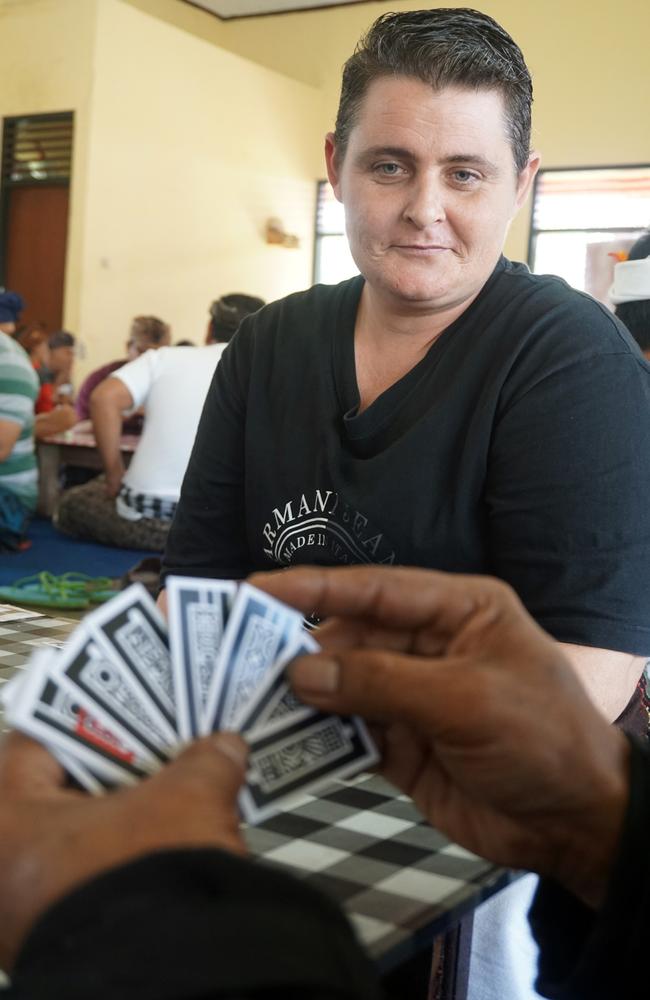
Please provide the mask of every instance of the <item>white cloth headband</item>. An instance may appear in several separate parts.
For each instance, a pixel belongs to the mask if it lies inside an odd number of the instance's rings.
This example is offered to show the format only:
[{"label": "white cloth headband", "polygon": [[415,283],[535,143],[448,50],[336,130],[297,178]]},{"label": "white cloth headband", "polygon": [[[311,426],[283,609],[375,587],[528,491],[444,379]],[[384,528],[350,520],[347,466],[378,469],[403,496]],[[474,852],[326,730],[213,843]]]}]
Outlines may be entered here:
[{"label": "white cloth headband", "polygon": [[614,281],[609,293],[611,301],[615,305],[626,302],[650,299],[650,256],[642,259],[624,261],[616,264],[614,268]]}]

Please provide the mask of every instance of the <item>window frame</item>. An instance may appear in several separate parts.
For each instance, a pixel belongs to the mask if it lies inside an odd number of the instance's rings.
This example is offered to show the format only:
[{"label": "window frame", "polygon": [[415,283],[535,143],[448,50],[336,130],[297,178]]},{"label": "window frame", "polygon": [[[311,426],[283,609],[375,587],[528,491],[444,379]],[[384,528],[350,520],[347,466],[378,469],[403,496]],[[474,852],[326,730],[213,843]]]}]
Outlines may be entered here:
[{"label": "window frame", "polygon": [[582,172],[612,170],[628,170],[641,169],[650,171],[650,161],[645,163],[606,164],[541,168],[535,176],[530,205],[530,221],[527,251],[527,262],[530,269],[534,274],[536,238],[541,233],[617,233],[627,233],[634,234],[650,225],[650,217],[644,225],[632,227],[625,226],[611,227],[607,226],[555,228],[549,228],[539,229],[535,227],[535,208],[538,195],[539,185],[544,175],[555,173]]},{"label": "window frame", "polygon": [[349,245],[344,225],[340,231],[323,231],[319,230],[319,223],[321,203],[321,192],[326,189],[331,187],[330,183],[328,179],[318,179],[316,182],[316,193],[314,217],[314,232],[313,247],[312,270],[312,285],[323,282],[324,280],[322,275],[317,274],[317,265],[321,257],[320,248],[323,240],[332,237],[340,237],[344,239],[349,253]]}]

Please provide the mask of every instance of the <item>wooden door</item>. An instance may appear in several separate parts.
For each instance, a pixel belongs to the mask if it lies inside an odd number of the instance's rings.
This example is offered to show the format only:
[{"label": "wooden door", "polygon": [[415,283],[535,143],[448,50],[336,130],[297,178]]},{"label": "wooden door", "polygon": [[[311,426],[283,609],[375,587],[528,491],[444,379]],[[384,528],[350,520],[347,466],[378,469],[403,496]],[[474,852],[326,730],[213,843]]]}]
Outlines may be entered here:
[{"label": "wooden door", "polygon": [[27,305],[21,317],[21,322],[45,322],[48,332],[55,332],[62,327],[66,247],[67,243],[69,189],[67,185],[41,184],[11,187],[8,194],[5,287],[20,293]]}]

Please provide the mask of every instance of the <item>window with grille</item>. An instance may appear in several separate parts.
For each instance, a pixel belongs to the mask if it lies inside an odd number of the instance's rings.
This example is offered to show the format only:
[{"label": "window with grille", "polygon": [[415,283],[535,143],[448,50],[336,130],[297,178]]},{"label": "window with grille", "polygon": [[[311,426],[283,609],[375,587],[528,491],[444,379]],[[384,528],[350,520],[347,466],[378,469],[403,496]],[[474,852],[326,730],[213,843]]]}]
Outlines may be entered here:
[{"label": "window with grille", "polygon": [[316,213],[314,262],[314,283],[334,284],[359,273],[350,252],[345,230],[345,222],[343,206],[338,202],[328,181],[319,181],[318,186]]},{"label": "window with grille", "polygon": [[529,256],[529,263],[534,273],[550,273],[559,275],[575,288],[588,292],[607,304],[616,254],[625,253],[650,224],[650,165],[627,167],[540,170],[535,185]]},{"label": "window with grille", "polygon": [[53,183],[70,183],[73,134],[73,113],[5,118],[4,123],[2,149],[2,188],[18,184]]}]

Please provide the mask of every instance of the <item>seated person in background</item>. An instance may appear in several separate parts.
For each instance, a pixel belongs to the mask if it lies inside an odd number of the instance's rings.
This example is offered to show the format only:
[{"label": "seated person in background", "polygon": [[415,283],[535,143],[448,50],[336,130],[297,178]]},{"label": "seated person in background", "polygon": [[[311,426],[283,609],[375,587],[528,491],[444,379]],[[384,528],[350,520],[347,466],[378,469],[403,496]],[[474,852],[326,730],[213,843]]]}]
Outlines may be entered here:
[{"label": "seated person in background", "polygon": [[[0,331],[0,546],[12,543],[16,516],[22,522],[35,510],[38,491],[38,476],[34,445],[34,404],[38,394],[38,378],[27,355],[21,346],[7,333]],[[2,503],[6,503],[12,509],[3,516]],[[4,313],[0,303],[0,317]]]},{"label": "seated person in background", "polygon": [[3,332],[13,337],[16,331],[18,321],[21,313],[24,308],[24,302],[21,296],[15,292],[0,289],[0,332]]},{"label": "seated person in background", "polygon": [[50,377],[54,385],[54,394],[58,402],[64,402],[73,403],[72,369],[74,364],[76,339],[74,335],[67,331],[61,330],[50,336],[48,340],[49,354],[48,368]]},{"label": "seated person in background", "polygon": [[[219,343],[206,347],[164,347],[144,354],[120,368],[97,386],[91,397],[90,408],[94,431],[105,474],[64,492],[52,519],[55,526],[66,534],[124,548],[149,549],[156,552],[162,551],[173,516],[206,393],[223,348]],[[120,450],[123,414],[144,405],[145,421],[139,445],[126,473]]]},{"label": "seated person in background", "polygon": [[27,353],[40,382],[39,390],[35,405],[35,415],[34,434],[37,440],[68,429],[77,422],[74,408],[57,394],[55,381],[48,381],[50,376],[49,367],[51,354],[48,341],[48,336],[42,324],[32,323],[21,330],[17,338],[20,345]]},{"label": "seated person in background", "polygon": [[[204,347],[166,347],[146,353],[115,371],[94,390],[90,402],[93,426],[105,473],[88,483],[65,492],[53,519],[54,524],[64,532],[118,546],[162,551],[180,493],[180,489],[204,401],[214,370],[227,343],[244,317],[261,306],[263,300],[250,296],[238,295],[224,314],[212,315],[216,303],[211,307],[210,342]],[[124,412],[143,405],[146,419],[141,441],[126,474],[120,450],[119,441]]]},{"label": "seated person in background", "polygon": [[19,329],[16,335],[17,341],[27,353],[39,380],[40,387],[34,410],[37,414],[51,411],[55,407],[53,382],[50,377],[50,372],[48,367],[49,359],[48,335],[43,324],[34,321]]},{"label": "seated person in background", "polygon": [[[251,582],[308,613],[331,617],[320,633],[324,654],[301,658],[289,668],[293,688],[302,699],[329,712],[358,713],[374,721],[382,775],[411,798],[427,820],[461,846],[500,864],[536,870],[544,876],[530,917],[542,950],[537,989],[556,1000],[628,1000],[642,996],[650,914],[650,869],[646,844],[650,819],[650,754],[607,723],[589,700],[558,645],[532,622],[509,587],[487,578],[372,567],[333,570],[303,569],[255,577]],[[249,862],[239,826],[237,794],[246,774],[246,746],[236,733],[215,734],[190,746],[160,772],[133,788],[93,800],[65,787],[62,769],[44,748],[14,732],[0,753],[0,895],[3,913],[0,964],[12,974],[6,998],[39,997],[194,1000],[379,1000],[377,976],[336,905],[310,885],[275,867]]]},{"label": "seated person in background", "polygon": [[[127,357],[110,362],[95,370],[86,377],[81,386],[75,404],[78,421],[90,419],[90,398],[95,388],[107,377],[127,363],[135,359],[148,350],[170,345],[171,339],[170,326],[155,316],[137,316],[132,321],[126,348]],[[142,420],[139,415],[134,418],[129,418],[128,425],[123,428],[126,433],[142,433]]]},{"label": "seated person in background", "polygon": [[262,298],[241,293],[230,293],[214,301],[211,305],[209,311],[210,318],[206,333],[206,344],[217,342],[228,342],[245,317],[256,312],[266,304]]},{"label": "seated person in background", "polygon": [[[121,547],[161,551],[164,546],[207,390],[224,345],[214,344],[200,348],[186,347],[166,347],[149,351],[118,369],[94,390],[90,402],[93,427],[105,472],[91,481],[64,492],[53,518],[55,526],[67,534]],[[120,449],[123,414],[142,406],[146,417],[140,442],[126,473]]]},{"label": "seated person in background", "polygon": [[615,314],[627,327],[647,359],[650,359],[650,232],[647,232],[635,242],[630,251],[627,260],[615,265],[614,274],[614,283],[610,292],[610,297],[615,306]]}]

